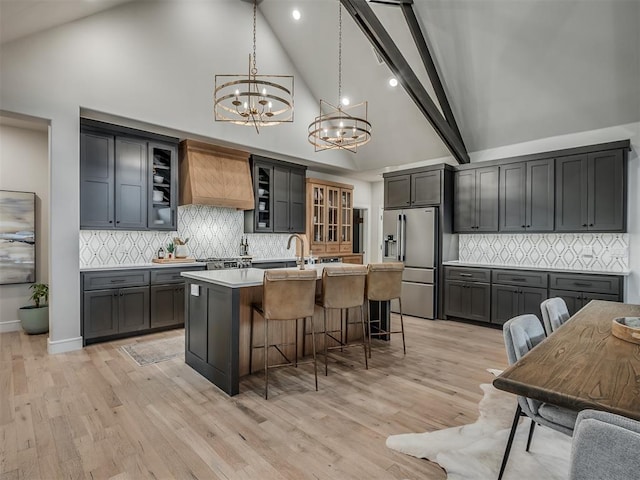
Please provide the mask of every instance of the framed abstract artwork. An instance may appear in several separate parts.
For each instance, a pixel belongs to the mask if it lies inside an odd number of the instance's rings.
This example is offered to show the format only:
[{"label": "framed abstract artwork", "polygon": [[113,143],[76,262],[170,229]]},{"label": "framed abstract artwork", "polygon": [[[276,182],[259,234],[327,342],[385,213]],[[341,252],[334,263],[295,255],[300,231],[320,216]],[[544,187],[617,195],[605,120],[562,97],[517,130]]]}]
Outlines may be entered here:
[{"label": "framed abstract artwork", "polygon": [[0,190],[0,284],[9,284],[32,283],[36,281],[36,261],[35,210],[35,193]]}]

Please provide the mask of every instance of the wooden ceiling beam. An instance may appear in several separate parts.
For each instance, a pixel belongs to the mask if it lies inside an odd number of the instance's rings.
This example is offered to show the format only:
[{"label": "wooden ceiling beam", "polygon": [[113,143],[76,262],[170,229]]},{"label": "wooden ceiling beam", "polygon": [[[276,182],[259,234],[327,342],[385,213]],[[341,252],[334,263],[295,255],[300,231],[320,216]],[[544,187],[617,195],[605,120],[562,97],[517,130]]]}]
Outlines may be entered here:
[{"label": "wooden ceiling beam", "polygon": [[351,16],[384,61],[440,137],[459,164],[469,163],[469,156],[465,146],[456,130],[450,126],[447,120],[441,113],[389,34],[379,20],[368,4],[367,0],[340,0],[344,7]]}]

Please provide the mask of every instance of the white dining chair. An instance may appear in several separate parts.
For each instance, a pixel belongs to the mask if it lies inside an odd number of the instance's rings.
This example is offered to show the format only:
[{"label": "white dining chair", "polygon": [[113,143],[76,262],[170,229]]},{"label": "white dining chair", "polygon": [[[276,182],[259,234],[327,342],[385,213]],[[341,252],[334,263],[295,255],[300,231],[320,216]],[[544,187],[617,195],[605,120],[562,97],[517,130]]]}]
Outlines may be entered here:
[{"label": "white dining chair", "polygon": [[564,300],[559,297],[555,297],[543,301],[540,306],[545,330],[547,337],[556,330],[565,322],[570,318],[567,306]]}]

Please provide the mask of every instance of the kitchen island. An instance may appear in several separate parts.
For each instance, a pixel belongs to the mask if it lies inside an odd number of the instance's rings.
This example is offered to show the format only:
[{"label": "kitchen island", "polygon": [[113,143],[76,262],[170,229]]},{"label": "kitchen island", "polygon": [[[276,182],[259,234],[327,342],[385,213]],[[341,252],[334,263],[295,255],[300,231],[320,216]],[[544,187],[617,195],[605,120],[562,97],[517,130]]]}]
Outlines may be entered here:
[{"label": "kitchen island", "polygon": [[[262,302],[263,269],[243,268],[244,269],[216,270],[181,273],[185,280],[185,362],[229,395],[239,394],[239,381],[241,377],[249,374],[250,326],[253,304]],[[297,331],[293,326],[294,322],[284,322],[269,329],[276,339],[283,335],[288,343],[298,336],[302,357],[311,353],[310,326],[301,321]],[[341,315],[336,311],[327,316],[329,331],[340,327]],[[264,361],[263,350],[257,348],[253,353],[254,370],[261,370]],[[314,318],[316,332],[323,330],[323,315],[321,307],[316,307]],[[254,327],[257,338],[262,338],[263,318],[256,313]],[[349,326],[349,341],[362,335],[362,329],[355,325]],[[318,272],[317,293],[320,293],[323,264],[304,267],[314,269]],[[349,321],[359,321],[360,309],[356,308],[349,311]],[[320,353],[324,347],[324,335],[316,335],[316,349]],[[295,353],[292,346],[283,348],[286,355],[291,356]],[[375,319],[378,312],[377,303],[371,310]],[[275,356],[270,361],[277,361],[277,352],[271,352]],[[385,307],[383,316],[389,311]]]}]

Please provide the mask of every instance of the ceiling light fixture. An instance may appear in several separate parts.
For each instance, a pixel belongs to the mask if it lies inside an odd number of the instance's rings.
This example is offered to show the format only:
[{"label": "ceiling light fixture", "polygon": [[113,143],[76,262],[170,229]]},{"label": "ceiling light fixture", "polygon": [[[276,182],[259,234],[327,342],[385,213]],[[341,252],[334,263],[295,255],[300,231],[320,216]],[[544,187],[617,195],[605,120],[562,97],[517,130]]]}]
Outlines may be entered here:
[{"label": "ceiling light fixture", "polygon": [[300,20],[301,16],[301,14],[299,10],[295,9],[292,12],[292,16],[294,19],[295,20]]},{"label": "ceiling light fixture", "polygon": [[256,30],[257,0],[253,2],[253,55],[249,54],[249,65],[248,74],[224,74],[215,76],[214,105],[214,115],[215,121],[221,121],[248,126],[254,126],[259,135],[259,127],[275,125],[285,122],[293,122],[293,89],[294,77],[289,75],[258,75],[256,63]]},{"label": "ceiling light fixture", "polygon": [[308,141],[315,146],[315,152],[336,149],[342,149],[356,152],[358,147],[363,145],[371,140],[371,124],[367,121],[368,105],[367,101],[348,107],[349,100],[341,97],[342,89],[342,6],[340,3],[338,21],[339,25],[338,58],[338,107],[320,99],[320,113],[308,127]]},{"label": "ceiling light fixture", "polygon": [[398,80],[394,77],[393,77],[389,79],[389,85],[392,87],[396,87],[398,84]]}]

